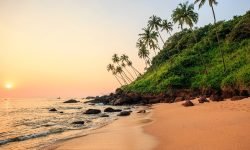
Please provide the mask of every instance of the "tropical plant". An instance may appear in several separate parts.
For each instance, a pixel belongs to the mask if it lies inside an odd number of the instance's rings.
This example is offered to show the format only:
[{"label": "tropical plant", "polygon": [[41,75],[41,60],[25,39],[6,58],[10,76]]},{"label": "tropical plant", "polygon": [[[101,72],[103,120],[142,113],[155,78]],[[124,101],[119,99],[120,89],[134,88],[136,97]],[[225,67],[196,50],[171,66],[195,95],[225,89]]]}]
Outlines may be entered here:
[{"label": "tropical plant", "polygon": [[155,29],[160,37],[160,38],[164,45],[164,43],[165,43],[159,31],[159,28],[161,28],[161,24],[162,20],[161,18],[154,15],[150,17],[148,23],[148,27],[152,30],[154,30]]},{"label": "tropical plant", "polygon": [[173,30],[173,26],[172,22],[168,22],[167,20],[163,20],[161,25],[162,29],[163,32],[165,30],[168,34],[169,32],[170,37],[171,35],[171,31]]},{"label": "tropical plant", "polygon": [[147,69],[148,65],[148,61],[150,61],[149,55],[149,51],[144,44],[139,50],[138,53],[139,58],[140,58],[144,59],[146,67]]},{"label": "tropical plant", "polygon": [[[200,8],[204,5],[206,1],[208,1],[210,7],[211,7],[213,15],[214,20],[214,24],[216,24],[217,20],[216,22],[216,17],[214,9],[214,5],[217,5],[218,3],[216,0],[195,0],[195,4],[198,3],[199,3],[199,8]],[[224,57],[224,53],[222,49],[220,49],[220,51],[223,63],[224,71],[225,73],[226,69],[225,61]],[[219,36],[217,31],[216,30],[216,35],[218,43],[220,43],[220,41]]]},{"label": "tropical plant", "polygon": [[140,37],[138,42],[140,42],[136,44],[141,46],[145,45],[146,47],[150,47],[149,48],[154,50],[154,51],[156,55],[156,48],[160,50],[158,43],[158,38],[157,40],[158,35],[157,32],[153,31],[148,27],[149,28],[145,28],[141,29],[145,32],[144,33],[139,34]]},{"label": "tropical plant", "polygon": [[115,53],[112,57],[112,59],[113,63],[118,65],[121,69],[122,72],[121,72],[125,77],[128,81],[132,82],[132,81],[126,74],[122,69],[122,66],[120,64],[120,59],[118,55],[116,54]]},{"label": "tropical plant", "polygon": [[133,65],[132,61],[128,60],[127,62],[127,66],[131,67],[134,72],[136,75],[136,76],[140,76],[141,74]]},{"label": "tropical plant", "polygon": [[123,79],[123,81],[127,84],[129,83],[125,80],[123,72],[122,67],[118,66],[115,68],[115,72],[119,74]]},{"label": "tropical plant", "polygon": [[110,71],[112,71],[112,73],[115,77],[117,81],[118,81],[121,86],[123,85],[120,81],[117,76],[117,73],[113,64],[108,64],[107,69],[108,73]]},{"label": "tropical plant", "polygon": [[129,57],[127,55],[123,54],[122,54],[120,58],[121,62],[121,65],[134,80],[135,78],[134,77],[126,67],[127,66],[126,62],[127,62]]}]

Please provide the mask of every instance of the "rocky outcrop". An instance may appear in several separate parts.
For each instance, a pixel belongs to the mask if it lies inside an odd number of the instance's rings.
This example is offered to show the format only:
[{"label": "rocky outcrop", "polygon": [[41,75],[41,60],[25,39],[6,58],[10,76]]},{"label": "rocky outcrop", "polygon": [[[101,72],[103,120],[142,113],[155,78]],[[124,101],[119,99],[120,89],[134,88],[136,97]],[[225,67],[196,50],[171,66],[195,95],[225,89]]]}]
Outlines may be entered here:
[{"label": "rocky outcrop", "polygon": [[186,107],[194,106],[193,102],[189,100],[186,100],[182,105]]},{"label": "rocky outcrop", "polygon": [[109,117],[109,115],[105,114],[101,114],[100,117]]},{"label": "rocky outcrop", "polygon": [[80,102],[74,99],[69,99],[71,100],[68,100],[62,103],[76,103]]},{"label": "rocky outcrop", "polygon": [[131,111],[124,111],[120,112],[117,116],[129,116],[131,113]]},{"label": "rocky outcrop", "polygon": [[83,113],[86,114],[97,114],[101,113],[101,110],[97,109],[88,109],[88,110]]},{"label": "rocky outcrop", "polygon": [[123,110],[119,109],[114,109],[110,107],[107,108],[106,109],[105,107],[104,112],[121,112]]},{"label": "rocky outcrop", "polygon": [[215,101],[220,102],[218,101],[223,101],[224,99],[221,95],[215,94],[213,95],[212,95],[208,98],[212,101]]},{"label": "rocky outcrop", "polygon": [[247,96],[235,96],[230,99],[233,101],[241,100],[247,98]]}]

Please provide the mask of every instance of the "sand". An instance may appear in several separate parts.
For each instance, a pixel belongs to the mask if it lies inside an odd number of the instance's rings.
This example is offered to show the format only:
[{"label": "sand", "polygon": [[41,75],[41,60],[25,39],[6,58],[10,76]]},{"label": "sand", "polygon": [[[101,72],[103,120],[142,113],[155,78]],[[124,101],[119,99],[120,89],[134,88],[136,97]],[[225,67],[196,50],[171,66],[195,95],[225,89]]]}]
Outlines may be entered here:
[{"label": "sand", "polygon": [[56,144],[53,149],[60,150],[250,150],[250,98],[238,101],[232,101],[228,100],[221,102],[214,102],[199,104],[197,100],[194,100],[195,106],[191,107],[183,107],[181,104],[182,102],[170,104],[157,104],[153,106],[153,113],[144,115],[135,113],[131,116],[122,118],[98,130],[94,131],[94,133],[84,137],[79,138]]},{"label": "sand", "polygon": [[140,114],[134,113],[131,115],[126,117],[122,117],[118,120],[117,120],[110,124],[102,128],[98,129],[91,134],[86,136],[74,139],[59,143],[58,143],[46,149],[53,150],[108,150],[150,150],[156,147],[156,141],[154,137],[144,132],[142,127],[147,124],[151,122],[150,117],[150,113],[144,114]]},{"label": "sand", "polygon": [[165,104],[157,104],[154,108],[154,112],[153,116],[154,122],[145,128],[146,133],[150,133],[152,135],[156,137],[159,143],[155,150],[250,150],[250,98],[238,101],[231,101],[229,100],[221,102],[212,102],[203,104],[199,104],[197,100],[193,101],[195,104],[195,106],[186,108],[181,106],[181,103]]}]

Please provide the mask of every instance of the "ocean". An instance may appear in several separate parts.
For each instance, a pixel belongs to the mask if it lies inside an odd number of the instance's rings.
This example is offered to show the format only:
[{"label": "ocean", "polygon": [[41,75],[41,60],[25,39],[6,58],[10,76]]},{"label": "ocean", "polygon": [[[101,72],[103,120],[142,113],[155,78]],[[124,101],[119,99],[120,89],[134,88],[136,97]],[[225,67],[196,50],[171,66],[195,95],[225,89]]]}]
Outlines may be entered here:
[{"label": "ocean", "polygon": [[[109,113],[110,117],[105,117],[103,118],[98,115],[86,115],[82,113],[89,108],[96,108],[102,110],[107,107],[100,104],[95,106],[88,104],[84,104],[85,99],[75,99],[81,101],[78,103],[62,103],[69,99],[56,99],[42,98],[24,99],[18,98],[20,99],[0,99],[0,120],[1,124],[0,129],[0,149],[13,150],[24,150],[43,149],[48,146],[58,141],[70,139],[76,137],[83,136],[89,134],[93,130],[101,127],[110,123],[118,118],[116,113]],[[75,125],[71,123],[75,121],[85,121],[84,125]],[[55,107],[58,111],[54,112],[48,110]],[[121,105],[120,109],[125,109]]]}]

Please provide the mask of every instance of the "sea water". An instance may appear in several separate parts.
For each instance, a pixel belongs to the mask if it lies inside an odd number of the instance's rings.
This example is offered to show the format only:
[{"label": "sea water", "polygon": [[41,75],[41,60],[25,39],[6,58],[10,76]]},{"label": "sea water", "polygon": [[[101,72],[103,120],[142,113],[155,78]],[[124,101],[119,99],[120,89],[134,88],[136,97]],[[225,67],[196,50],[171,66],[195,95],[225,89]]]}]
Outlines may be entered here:
[{"label": "sea water", "polygon": [[[17,150],[28,149],[41,149],[58,141],[72,138],[85,135],[89,133],[94,129],[99,128],[111,122],[117,118],[116,113],[110,113],[108,118],[103,118],[98,115],[86,115],[82,113],[89,108],[95,108],[103,110],[107,106],[99,105],[95,105],[95,106],[84,103],[85,99],[76,99],[80,101],[79,103],[62,103],[67,99],[54,99],[42,98],[24,99],[18,98],[20,99],[0,99],[0,149]],[[75,121],[85,121],[84,125],[75,125],[71,123]],[[58,111],[54,112],[48,110],[55,107]]]}]

